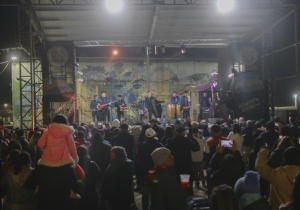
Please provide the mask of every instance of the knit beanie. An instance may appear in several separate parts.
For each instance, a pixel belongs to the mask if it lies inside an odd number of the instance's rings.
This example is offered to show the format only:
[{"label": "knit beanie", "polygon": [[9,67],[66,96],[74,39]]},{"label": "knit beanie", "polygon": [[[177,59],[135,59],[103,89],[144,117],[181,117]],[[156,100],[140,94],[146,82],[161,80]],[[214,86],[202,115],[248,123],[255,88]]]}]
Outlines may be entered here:
[{"label": "knit beanie", "polygon": [[120,126],[120,121],[118,119],[114,119],[116,120],[113,120],[112,124],[112,128],[113,127],[119,128]]},{"label": "knit beanie", "polygon": [[239,197],[246,193],[253,194],[259,194],[260,192],[259,175],[257,172],[253,171],[247,171],[244,176],[237,181],[234,188],[234,191],[237,197]]},{"label": "knit beanie", "polygon": [[171,154],[170,150],[167,149],[163,147],[159,148],[157,148],[152,152],[151,156],[153,161],[156,166],[162,165],[169,156]]}]

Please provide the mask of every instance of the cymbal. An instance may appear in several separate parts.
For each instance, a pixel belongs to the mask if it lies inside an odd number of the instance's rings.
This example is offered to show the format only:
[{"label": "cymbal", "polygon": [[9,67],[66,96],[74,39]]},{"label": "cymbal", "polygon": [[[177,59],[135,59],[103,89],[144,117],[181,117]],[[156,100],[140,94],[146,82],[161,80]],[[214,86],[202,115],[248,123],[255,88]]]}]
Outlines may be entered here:
[{"label": "cymbal", "polygon": [[135,104],[130,106],[134,108],[139,108],[139,106]]}]

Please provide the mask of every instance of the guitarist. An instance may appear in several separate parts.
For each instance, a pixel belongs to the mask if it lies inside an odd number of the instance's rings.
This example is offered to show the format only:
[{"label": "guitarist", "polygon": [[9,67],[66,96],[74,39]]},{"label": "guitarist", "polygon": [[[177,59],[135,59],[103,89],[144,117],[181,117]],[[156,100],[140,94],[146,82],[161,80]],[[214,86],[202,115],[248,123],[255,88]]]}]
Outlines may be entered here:
[{"label": "guitarist", "polygon": [[184,91],[184,95],[181,98],[181,104],[183,115],[183,119],[190,118],[190,108],[191,104],[190,100],[188,96],[188,91]]},{"label": "guitarist", "polygon": [[124,107],[126,107],[126,104],[124,100],[123,100],[121,95],[118,95],[118,99],[117,103],[116,101],[114,105],[117,109],[117,113],[119,121],[121,122],[121,117],[122,115],[123,119],[125,119],[124,115],[124,111],[119,110]]},{"label": "guitarist", "polygon": [[106,92],[102,92],[101,96],[99,96],[97,100],[98,107],[99,113],[98,111],[97,121],[101,121],[104,122],[106,121],[106,117],[107,117],[107,121],[110,121],[110,112],[109,107],[111,104],[109,100],[106,96]]}]

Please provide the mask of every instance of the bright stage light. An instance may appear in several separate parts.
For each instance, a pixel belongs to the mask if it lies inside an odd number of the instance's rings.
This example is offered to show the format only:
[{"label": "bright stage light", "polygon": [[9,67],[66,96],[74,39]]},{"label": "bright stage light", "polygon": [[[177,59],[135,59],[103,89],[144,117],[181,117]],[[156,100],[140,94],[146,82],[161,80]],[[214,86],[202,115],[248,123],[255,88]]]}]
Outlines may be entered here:
[{"label": "bright stage light", "polygon": [[185,47],[184,45],[180,47],[182,55],[183,54],[184,54],[186,50],[186,45]]},{"label": "bright stage light", "polygon": [[231,11],[234,6],[234,0],[218,0],[217,4],[218,10],[225,13]]},{"label": "bright stage light", "polygon": [[121,10],[123,6],[123,0],[106,0],[106,6],[108,9],[109,10],[112,12],[117,12]]},{"label": "bright stage light", "polygon": [[216,88],[217,86],[217,82],[213,82],[212,84],[213,88]]},{"label": "bright stage light", "polygon": [[118,53],[118,52],[115,48],[113,51],[113,55],[117,55]]},{"label": "bright stage light", "polygon": [[12,60],[17,60],[17,57],[16,56],[12,56],[11,59]]},{"label": "bright stage light", "polygon": [[232,73],[230,75],[229,73],[229,78],[231,78],[235,75]]}]

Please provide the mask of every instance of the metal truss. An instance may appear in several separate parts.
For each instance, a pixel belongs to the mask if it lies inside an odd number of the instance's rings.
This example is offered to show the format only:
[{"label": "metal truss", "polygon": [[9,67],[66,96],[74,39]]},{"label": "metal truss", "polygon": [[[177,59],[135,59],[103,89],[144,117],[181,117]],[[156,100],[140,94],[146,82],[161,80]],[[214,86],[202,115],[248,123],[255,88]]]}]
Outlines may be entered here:
[{"label": "metal truss", "polygon": [[150,45],[155,46],[176,47],[183,45],[193,47],[205,47],[209,46],[224,47],[228,47],[230,43],[230,41],[226,39],[182,39],[178,40],[150,40],[152,41],[146,40],[128,40],[130,41],[118,40],[114,41],[110,40],[103,40],[81,41],[75,41],[74,44],[78,47],[85,47],[104,46],[121,46],[125,47],[132,46],[148,46]]},{"label": "metal truss", "polygon": [[297,78],[297,96],[298,94],[297,101],[297,106],[298,118],[300,115],[300,77],[300,53],[299,49],[300,35],[300,5],[299,1],[296,1],[295,8],[294,16],[295,32],[295,59],[296,73],[295,71]]},{"label": "metal truss", "polygon": [[267,106],[268,108],[269,113],[265,113],[267,112],[266,110],[264,114],[266,119],[270,118],[268,117],[270,116],[274,116],[275,111],[274,108],[274,82],[273,53],[274,53],[273,48],[273,38],[272,31],[268,30],[270,31],[264,31],[262,35],[262,73],[263,79],[268,81],[269,100],[267,102],[266,98],[264,102],[266,108]]},{"label": "metal truss", "polygon": [[[125,0],[125,5],[211,5],[216,3],[216,0]],[[102,0],[32,0],[32,4],[37,5],[99,5],[104,3],[104,1]],[[238,6],[239,5],[267,5],[271,6],[282,5],[290,4],[291,3],[287,0],[245,0],[243,1],[237,1]]]},{"label": "metal truss", "polygon": [[18,13],[19,23],[19,46],[23,49],[20,53],[19,64],[19,78],[18,78],[20,85],[20,125],[22,129],[29,130],[37,125],[42,126],[43,124],[43,117],[42,112],[43,108],[42,99],[43,93],[41,57],[43,57],[38,53],[44,48],[42,47],[38,50],[37,45],[42,42],[44,44],[43,40],[45,37],[41,29],[40,25],[32,7],[28,6],[29,7],[19,7]]}]

